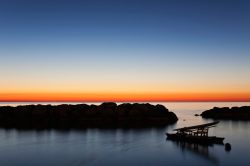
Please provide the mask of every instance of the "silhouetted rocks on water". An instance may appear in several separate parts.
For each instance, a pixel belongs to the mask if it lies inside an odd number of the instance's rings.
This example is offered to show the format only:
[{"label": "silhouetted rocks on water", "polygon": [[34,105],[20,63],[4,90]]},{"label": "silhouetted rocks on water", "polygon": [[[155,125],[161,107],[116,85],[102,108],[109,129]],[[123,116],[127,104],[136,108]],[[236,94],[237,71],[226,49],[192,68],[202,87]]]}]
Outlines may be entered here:
[{"label": "silhouetted rocks on water", "polygon": [[202,112],[201,116],[204,118],[222,119],[237,120],[250,120],[250,106],[244,106],[240,107],[231,107],[233,108],[225,107],[221,108],[215,107],[212,109]]},{"label": "silhouetted rocks on water", "polygon": [[110,102],[111,103],[104,103],[100,105],[90,105],[84,104],[72,105],[64,104],[55,106],[51,105],[30,105],[13,107],[9,106],[4,106],[0,107],[0,127],[29,128],[74,128],[97,127],[142,127],[159,126],[163,126],[167,124],[174,123],[178,120],[177,116],[173,112],[169,112],[163,105],[139,104],[137,103],[133,104],[127,103],[118,105]]}]

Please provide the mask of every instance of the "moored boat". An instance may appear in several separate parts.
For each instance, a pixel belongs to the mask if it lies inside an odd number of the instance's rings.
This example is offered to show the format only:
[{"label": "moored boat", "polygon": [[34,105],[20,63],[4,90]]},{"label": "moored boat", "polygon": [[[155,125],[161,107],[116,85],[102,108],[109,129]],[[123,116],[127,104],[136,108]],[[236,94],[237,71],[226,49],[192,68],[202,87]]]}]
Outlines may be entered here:
[{"label": "moored boat", "polygon": [[205,144],[223,144],[223,142],[224,138],[220,137],[212,136],[208,136],[208,129],[212,127],[216,127],[214,126],[220,122],[217,122],[219,121],[215,122],[199,125],[187,127],[175,129],[176,133],[166,133],[167,137],[167,139],[182,142],[198,143]]}]

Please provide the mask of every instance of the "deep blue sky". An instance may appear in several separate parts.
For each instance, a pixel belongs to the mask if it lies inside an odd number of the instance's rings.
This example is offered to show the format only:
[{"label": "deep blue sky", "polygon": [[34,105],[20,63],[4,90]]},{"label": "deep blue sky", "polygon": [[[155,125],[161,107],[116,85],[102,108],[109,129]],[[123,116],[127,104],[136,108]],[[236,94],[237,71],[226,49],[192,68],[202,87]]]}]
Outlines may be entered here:
[{"label": "deep blue sky", "polygon": [[[113,87],[114,91],[124,90],[153,91],[164,91],[193,90],[202,91],[206,89],[215,89],[225,91],[245,91],[250,85],[249,73],[250,69],[250,1],[245,0],[189,0],[77,0],[0,0],[0,76],[5,79],[0,84],[3,89],[11,89],[23,91],[31,91],[37,88],[47,90],[59,87],[58,91],[66,87],[76,87],[83,92],[96,89],[101,91],[110,90],[109,86]],[[87,88],[90,84],[93,88]],[[101,81],[103,86],[98,85]],[[205,84],[210,81],[210,85]]]},{"label": "deep blue sky", "polygon": [[153,0],[149,1],[145,0],[116,0],[112,1],[102,0],[97,1],[95,0],[37,0],[0,0],[1,36],[10,40],[10,39],[17,40],[21,38],[28,40],[37,39],[45,40],[54,39],[63,39],[68,38],[81,40],[84,38],[91,40],[101,39],[106,40],[137,40],[155,40],[159,42],[165,41],[183,43],[187,42],[191,44],[201,43],[214,45],[221,42],[240,45],[245,43],[249,39],[250,19],[249,2],[237,0],[233,1],[228,0],[222,1],[215,0],[201,1],[190,1],[186,0],[182,1],[176,0],[166,1],[168,0],[161,1]]}]

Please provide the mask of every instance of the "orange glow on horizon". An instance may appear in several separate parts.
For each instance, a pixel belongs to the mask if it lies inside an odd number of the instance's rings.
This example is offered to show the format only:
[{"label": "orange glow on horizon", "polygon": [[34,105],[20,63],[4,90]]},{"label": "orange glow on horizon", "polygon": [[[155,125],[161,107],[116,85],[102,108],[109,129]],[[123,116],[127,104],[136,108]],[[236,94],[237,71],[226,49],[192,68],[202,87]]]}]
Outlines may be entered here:
[{"label": "orange glow on horizon", "polygon": [[250,100],[250,93],[244,93],[246,94],[240,93],[166,93],[162,94],[156,93],[136,93],[132,94],[118,93],[90,93],[86,94],[68,93],[7,93],[4,94],[0,94],[0,102],[104,102],[108,101],[119,102],[200,102],[220,101],[225,102],[244,102],[242,101],[249,102]]}]

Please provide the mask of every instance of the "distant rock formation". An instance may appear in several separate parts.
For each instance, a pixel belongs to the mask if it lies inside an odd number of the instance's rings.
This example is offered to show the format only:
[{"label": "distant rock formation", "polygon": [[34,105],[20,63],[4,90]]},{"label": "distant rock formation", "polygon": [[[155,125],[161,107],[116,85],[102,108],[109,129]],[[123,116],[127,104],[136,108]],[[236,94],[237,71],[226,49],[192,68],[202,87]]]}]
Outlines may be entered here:
[{"label": "distant rock formation", "polygon": [[250,106],[244,106],[240,107],[231,107],[233,108],[225,107],[221,108],[215,107],[212,109],[202,112],[201,116],[204,118],[221,119],[238,120],[250,120]]},{"label": "distant rock formation", "polygon": [[118,105],[110,102],[111,103],[104,103],[98,106],[96,105],[89,105],[85,104],[71,105],[66,104],[54,106],[52,105],[29,105],[13,107],[9,106],[4,106],[0,107],[0,127],[17,128],[72,128],[101,127],[142,127],[159,126],[163,126],[167,124],[174,123],[178,120],[177,116],[173,112],[169,112],[163,105],[139,104],[137,103],[133,104],[127,103]]}]

